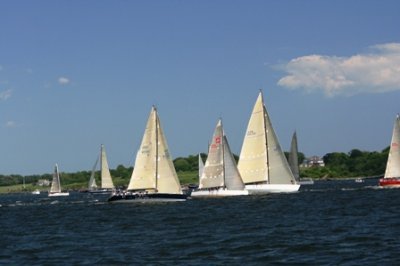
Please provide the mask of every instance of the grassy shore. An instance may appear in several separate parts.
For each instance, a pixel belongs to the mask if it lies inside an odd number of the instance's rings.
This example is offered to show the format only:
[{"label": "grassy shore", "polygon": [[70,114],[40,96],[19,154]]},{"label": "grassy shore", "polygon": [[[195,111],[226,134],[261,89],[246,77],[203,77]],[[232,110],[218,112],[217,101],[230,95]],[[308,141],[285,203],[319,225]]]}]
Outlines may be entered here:
[{"label": "grassy shore", "polygon": [[[26,184],[25,187],[21,184],[16,185],[6,186],[0,186],[0,193],[14,193],[25,192],[23,191],[29,192],[33,191],[37,189],[41,191],[47,191],[50,189],[49,187],[37,186],[33,184]],[[198,183],[198,176],[197,172],[178,172],[178,177],[182,186],[190,184],[194,184]],[[63,181],[61,181],[63,190],[77,190],[86,189],[88,181],[71,183],[67,184],[63,184]],[[126,187],[130,180],[122,178],[116,176],[113,180],[115,186],[120,187]]]}]

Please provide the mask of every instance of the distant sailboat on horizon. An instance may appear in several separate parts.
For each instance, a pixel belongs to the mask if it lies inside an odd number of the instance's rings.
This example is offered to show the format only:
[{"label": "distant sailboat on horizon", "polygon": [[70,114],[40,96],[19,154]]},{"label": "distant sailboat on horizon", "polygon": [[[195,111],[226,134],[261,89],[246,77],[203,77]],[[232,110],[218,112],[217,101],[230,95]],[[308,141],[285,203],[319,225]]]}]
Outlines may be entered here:
[{"label": "distant sailboat on horizon", "polygon": [[185,201],[187,197],[182,191],[178,177],[175,170],[164,133],[162,129],[157,110],[153,105],[146,126],[141,145],[137,153],[134,167],[130,181],[127,190],[121,193],[115,193],[107,200],[110,202],[135,202],[158,201]]},{"label": "distant sailboat on horizon", "polygon": [[295,178],[297,183],[301,185],[310,185],[314,184],[314,181],[310,178],[300,178],[300,174],[298,158],[298,146],[297,135],[296,130],[293,134],[292,138],[290,151],[289,153],[288,162],[294,177]]},{"label": "distant sailboat on horizon", "polygon": [[59,165],[55,164],[54,172],[50,190],[48,194],[49,197],[60,196],[69,196],[69,192],[62,192],[61,187],[60,177],[59,173],[58,166]]},{"label": "distant sailboat on horizon", "polygon": [[383,187],[400,187],[400,116],[397,115],[395,120],[390,147],[386,168],[385,172],[384,177],[379,180],[379,185]]},{"label": "distant sailboat on horizon", "polygon": [[271,123],[269,115],[264,104],[262,92],[260,91],[252,112],[244,139],[238,165],[238,168],[246,187],[250,194],[278,193],[285,192],[295,192],[299,190],[300,186],[296,181],[290,168],[287,160],[281,148]]},{"label": "distant sailboat on horizon", "polygon": [[[191,197],[208,197],[233,196],[248,195],[248,191],[247,191],[237,168],[233,155],[231,151],[226,137],[223,130],[221,118],[218,122],[214,132],[211,144],[209,148],[208,156],[202,172],[199,179],[199,188],[191,193]],[[201,166],[199,165],[199,175]]]},{"label": "distant sailboat on horizon", "polygon": [[[89,181],[88,190],[89,193],[110,193],[115,187],[113,183],[108,164],[105,148],[103,144],[101,144],[100,153],[99,157],[97,158],[92,170],[91,176]],[[99,189],[96,183],[95,176],[97,165],[100,158],[100,166],[101,184],[101,188]]]}]

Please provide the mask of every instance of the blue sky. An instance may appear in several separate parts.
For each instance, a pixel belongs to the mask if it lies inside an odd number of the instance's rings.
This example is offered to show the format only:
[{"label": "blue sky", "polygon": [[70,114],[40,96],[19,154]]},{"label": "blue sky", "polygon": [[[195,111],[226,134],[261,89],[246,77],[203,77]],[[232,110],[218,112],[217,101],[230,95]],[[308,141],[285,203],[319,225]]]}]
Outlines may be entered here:
[{"label": "blue sky", "polygon": [[172,156],[176,157],[205,152],[218,118],[222,117],[225,131],[234,153],[239,154],[250,114],[259,90],[263,89],[266,105],[282,147],[288,151],[293,131],[297,131],[300,150],[308,156],[317,155],[322,156],[330,152],[347,152],[354,148],[368,151],[381,150],[389,145],[394,119],[400,111],[400,68],[399,1],[141,1],[14,1],[0,1],[0,174],[38,174],[51,172],[54,164],[58,162],[61,171],[90,170],[95,160],[101,143],[105,144],[111,169],[120,164],[131,166],[140,143],[148,115],[153,104],[157,106]]}]

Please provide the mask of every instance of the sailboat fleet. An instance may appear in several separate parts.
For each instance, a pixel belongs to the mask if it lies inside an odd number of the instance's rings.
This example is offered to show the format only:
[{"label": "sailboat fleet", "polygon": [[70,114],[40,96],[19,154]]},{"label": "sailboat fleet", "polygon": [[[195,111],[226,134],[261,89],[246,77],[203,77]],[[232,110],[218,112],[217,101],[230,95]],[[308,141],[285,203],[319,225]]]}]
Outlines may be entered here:
[{"label": "sailboat fleet", "polygon": [[[252,111],[244,138],[239,160],[237,164],[231,150],[220,118],[214,130],[205,165],[199,153],[198,160],[199,187],[189,193],[183,193],[168,147],[156,107],[152,107],[148,118],[140,147],[137,153],[133,171],[127,189],[123,191],[115,189],[108,165],[105,148],[101,145],[100,154],[94,165],[88,186],[88,193],[112,193],[108,200],[113,203],[126,202],[169,201],[184,201],[189,197],[210,197],[243,196],[251,194],[282,193],[297,192],[302,184],[313,184],[312,180],[300,180],[298,158],[297,135],[294,131],[288,160],[284,155],[273,127],[271,120],[264,103],[262,91],[260,91]],[[400,116],[396,116],[385,175],[378,183],[383,187],[400,187]],[[62,192],[57,164],[56,163],[49,196],[68,196],[69,192]],[[100,160],[101,186],[97,186],[95,176],[97,165]]]}]

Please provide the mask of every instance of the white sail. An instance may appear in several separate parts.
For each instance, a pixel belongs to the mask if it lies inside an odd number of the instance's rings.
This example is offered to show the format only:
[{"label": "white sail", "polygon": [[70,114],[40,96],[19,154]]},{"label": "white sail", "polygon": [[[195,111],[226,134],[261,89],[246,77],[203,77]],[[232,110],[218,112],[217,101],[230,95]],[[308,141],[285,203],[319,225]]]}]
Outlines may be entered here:
[{"label": "white sail", "polygon": [[204,170],[204,165],[203,161],[201,157],[201,155],[199,152],[198,159],[198,175],[200,180],[200,176],[201,177]]},{"label": "white sail", "polygon": [[241,176],[237,167],[236,162],[234,158],[227,140],[226,136],[223,137],[224,159],[225,184],[226,188],[230,190],[244,190],[245,186],[242,180]]},{"label": "white sail", "polygon": [[248,125],[245,137],[243,143],[238,164],[238,168],[244,182],[245,183],[265,182],[268,180],[267,159],[266,133],[264,113],[264,106],[262,96],[262,94],[260,93],[254,106]]},{"label": "white sail", "polygon": [[384,178],[396,178],[400,177],[400,146],[399,148],[400,142],[400,118],[398,114],[397,116],[394,125],[392,137],[391,142],[390,149],[388,157],[386,169],[385,173]]},{"label": "white sail", "polygon": [[[211,145],[209,145],[209,151],[207,159],[199,181],[199,190],[193,191],[191,194],[192,197],[211,197],[238,196],[249,195],[242,180],[236,165],[236,162],[231,151],[226,137],[224,134],[221,120],[219,120],[213,134]],[[201,160],[200,156],[198,160]]]},{"label": "white sail", "polygon": [[140,148],[137,154],[133,172],[128,186],[128,190],[146,190],[161,193],[178,194],[182,194],[180,184],[169,152],[168,147],[158,116],[156,108],[154,106],[150,113]]},{"label": "white sail", "polygon": [[297,135],[295,131],[292,137],[291,146],[288,161],[294,177],[295,177],[296,181],[298,181],[300,180],[299,169],[298,156],[298,152]]},{"label": "white sail", "polygon": [[213,134],[212,140],[209,149],[208,156],[204,168],[203,172],[200,178],[199,189],[211,188],[224,187],[224,177],[223,154],[223,135],[222,124],[221,120],[219,120]]},{"label": "white sail", "polygon": [[[273,185],[286,185],[297,184],[291,171],[286,158],[281,148],[271,122],[270,118],[263,101],[262,93],[261,90],[253,109],[253,111],[249,121],[240,156],[238,167],[240,173],[245,184],[263,183]],[[294,188],[297,192],[298,187]]]},{"label": "white sail", "polygon": [[167,142],[161,126],[161,123],[157,114],[157,132],[158,139],[157,160],[158,164],[157,171],[157,191],[160,193],[178,194],[182,194],[180,183],[169,151]]},{"label": "white sail", "polygon": [[91,175],[89,180],[88,189],[90,191],[96,190],[98,187],[96,183],[95,176],[95,174],[97,166],[99,159],[100,158],[97,158],[95,163],[92,169]]},{"label": "white sail", "polygon": [[59,175],[58,166],[56,163],[54,170],[52,182],[50,190],[50,193],[60,193],[61,191],[60,179]]},{"label": "white sail", "polygon": [[101,158],[100,162],[101,166],[101,188],[106,189],[112,189],[115,187],[114,186],[110,172],[107,160],[106,153],[103,143],[101,146],[101,150],[100,154]]}]

